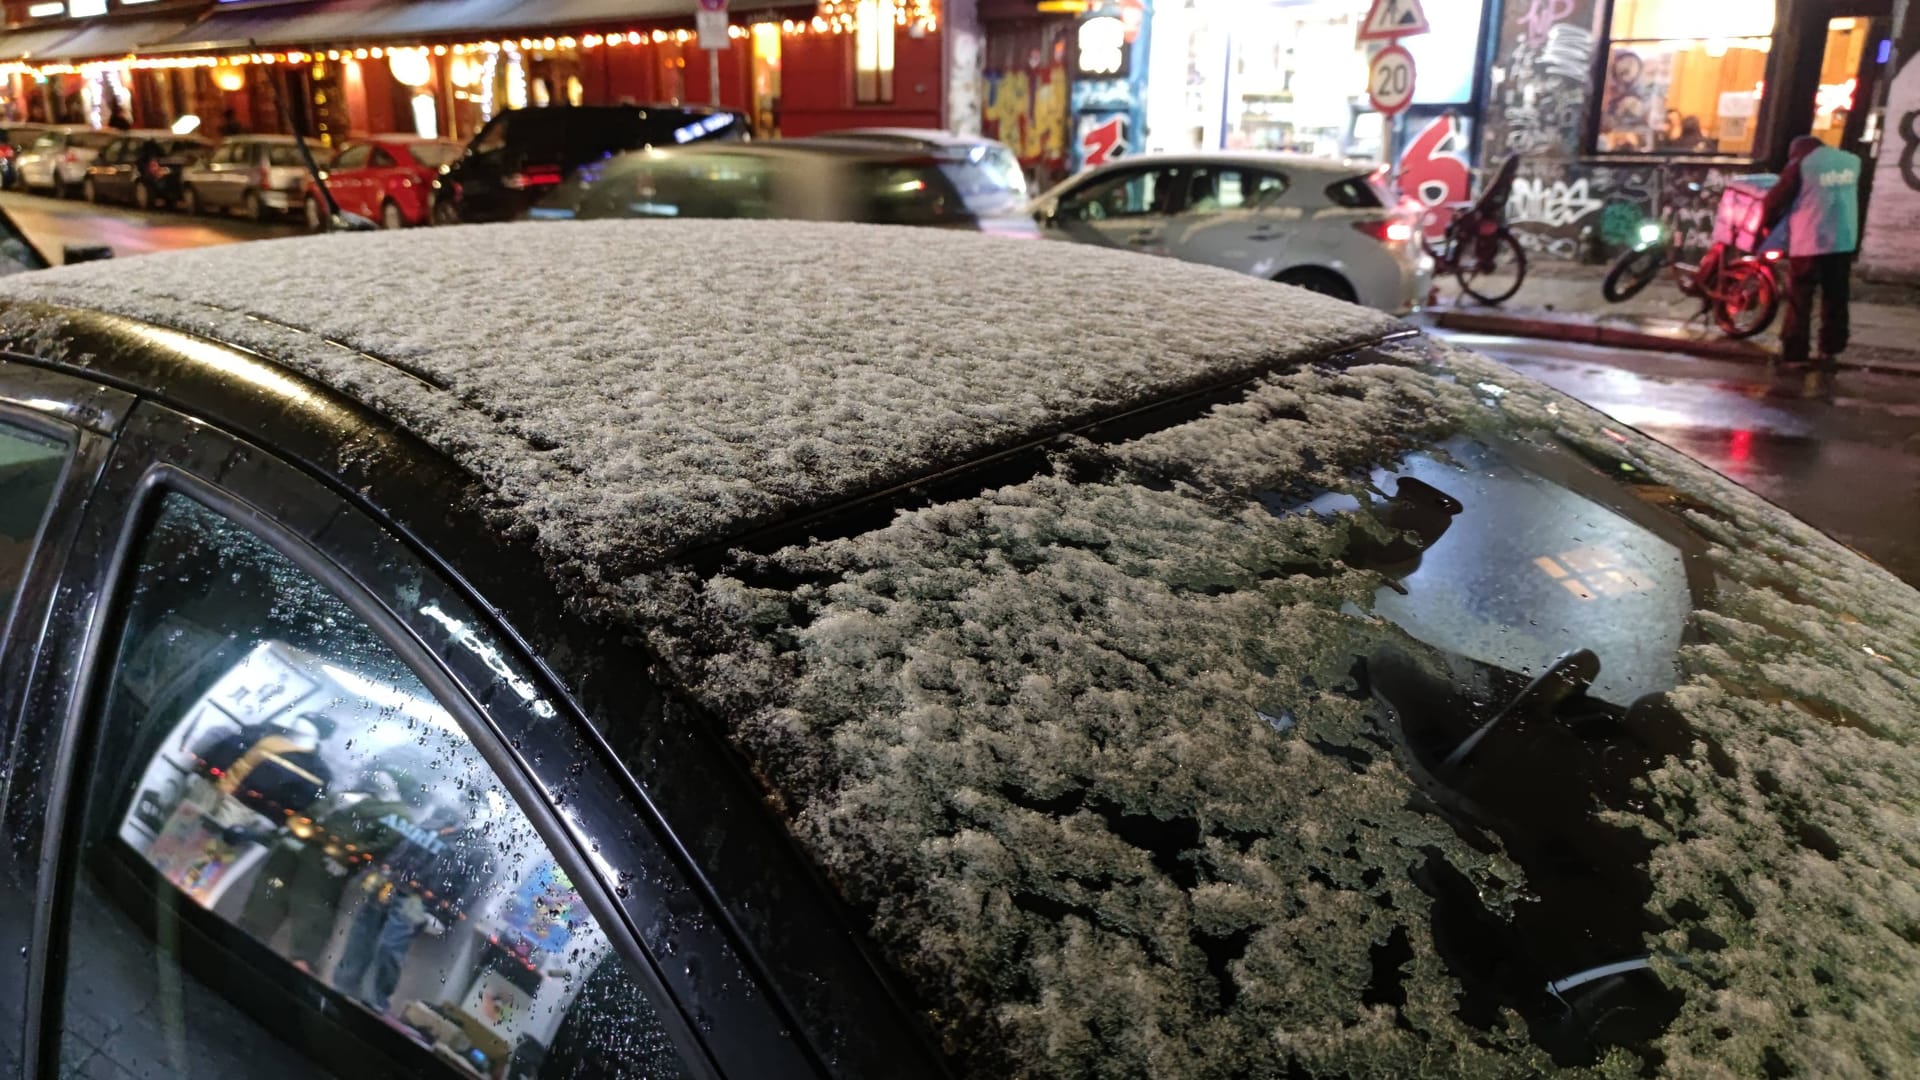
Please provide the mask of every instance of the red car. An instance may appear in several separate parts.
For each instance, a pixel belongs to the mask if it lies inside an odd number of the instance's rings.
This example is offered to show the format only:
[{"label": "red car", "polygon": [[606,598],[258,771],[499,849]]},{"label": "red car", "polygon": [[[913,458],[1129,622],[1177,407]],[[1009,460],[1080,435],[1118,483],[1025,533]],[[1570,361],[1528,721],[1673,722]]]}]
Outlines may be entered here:
[{"label": "red car", "polygon": [[[344,144],[324,169],[327,186],[341,210],[379,222],[385,228],[396,229],[430,222],[432,183],[441,166],[456,159],[465,149],[459,142],[398,134],[355,139]],[[304,203],[305,221],[310,231],[321,231],[327,226],[327,211],[317,187],[309,183]]]}]

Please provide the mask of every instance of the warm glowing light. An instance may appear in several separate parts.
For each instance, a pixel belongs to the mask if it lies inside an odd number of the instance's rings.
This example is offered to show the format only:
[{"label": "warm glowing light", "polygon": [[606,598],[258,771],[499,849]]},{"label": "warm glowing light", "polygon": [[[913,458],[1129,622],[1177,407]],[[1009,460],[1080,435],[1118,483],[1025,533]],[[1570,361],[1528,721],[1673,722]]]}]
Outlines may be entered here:
[{"label": "warm glowing light", "polygon": [[238,92],[244,85],[244,73],[236,67],[221,67],[215,69],[212,75],[213,83],[221,90],[227,92]]}]

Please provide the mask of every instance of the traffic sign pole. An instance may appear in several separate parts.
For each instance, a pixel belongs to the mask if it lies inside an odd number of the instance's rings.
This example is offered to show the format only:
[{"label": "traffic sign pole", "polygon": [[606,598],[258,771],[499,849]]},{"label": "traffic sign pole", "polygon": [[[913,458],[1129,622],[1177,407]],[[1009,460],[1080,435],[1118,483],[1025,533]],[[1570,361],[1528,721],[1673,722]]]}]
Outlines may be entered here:
[{"label": "traffic sign pole", "polygon": [[710,104],[717,107],[721,104],[719,66],[720,50],[731,48],[727,20],[727,0],[699,0],[696,21],[700,47],[707,53],[707,61]]}]

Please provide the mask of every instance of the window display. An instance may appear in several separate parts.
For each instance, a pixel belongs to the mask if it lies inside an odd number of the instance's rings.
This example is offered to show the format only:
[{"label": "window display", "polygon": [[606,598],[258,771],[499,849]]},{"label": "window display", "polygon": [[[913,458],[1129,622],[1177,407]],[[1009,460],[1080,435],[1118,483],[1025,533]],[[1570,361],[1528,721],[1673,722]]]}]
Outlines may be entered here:
[{"label": "window display", "polygon": [[1621,0],[1614,8],[1596,148],[1601,153],[1746,156],[1752,153],[1773,27],[1772,0],[1729,0],[1724,4],[1704,5],[1692,0]]},{"label": "window display", "polygon": [[[679,1075],[672,1049],[649,1008],[602,1016],[574,1016],[587,982],[623,967],[567,875],[459,725],[410,668],[348,606],[280,552],[194,501],[169,495],[144,549],[110,693],[73,918],[62,1067],[101,1056],[138,1074],[150,1058],[195,1051],[194,1076],[263,1076],[262,1061],[299,1063],[291,1075],[537,1077]],[[624,1053],[592,1068],[551,1052],[564,1027],[618,1028]],[[108,1011],[158,999],[185,1002],[98,1035]],[[244,992],[255,978],[287,988],[279,1001]],[[584,1048],[606,1041],[577,1031],[568,1040]],[[154,919],[150,938],[133,924]],[[300,1004],[331,1003],[307,1014]]]}]

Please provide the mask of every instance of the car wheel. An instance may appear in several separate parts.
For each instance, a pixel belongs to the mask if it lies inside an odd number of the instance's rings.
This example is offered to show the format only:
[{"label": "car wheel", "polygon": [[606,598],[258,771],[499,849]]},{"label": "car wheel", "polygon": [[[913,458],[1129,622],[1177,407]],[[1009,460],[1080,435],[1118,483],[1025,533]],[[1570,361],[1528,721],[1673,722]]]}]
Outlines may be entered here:
[{"label": "car wheel", "polygon": [[1357,303],[1357,294],[1349,282],[1342,276],[1332,271],[1315,267],[1305,267],[1288,270],[1274,278],[1279,283],[1294,286],[1350,303]]},{"label": "car wheel", "polygon": [[306,227],[309,232],[316,233],[327,231],[329,223],[328,217],[318,198],[308,195],[303,202],[303,215]]},{"label": "car wheel", "polygon": [[133,197],[136,208],[142,211],[147,211],[153,209],[154,201],[152,191],[149,185],[143,182],[135,182]]},{"label": "car wheel", "polygon": [[406,221],[399,207],[393,201],[389,200],[383,203],[381,214],[381,223],[383,228],[391,230],[397,230],[405,227]]},{"label": "car wheel", "polygon": [[95,204],[99,202],[96,184],[93,178],[89,176],[82,183],[82,196],[85,201],[91,204]]},{"label": "car wheel", "polygon": [[189,185],[184,188],[182,199],[182,206],[185,213],[196,216],[200,215],[203,211],[200,198],[195,187]]},{"label": "car wheel", "polygon": [[244,196],[241,207],[243,215],[252,221],[265,221],[266,209],[258,192],[250,190]]}]

